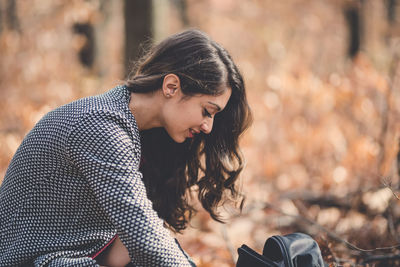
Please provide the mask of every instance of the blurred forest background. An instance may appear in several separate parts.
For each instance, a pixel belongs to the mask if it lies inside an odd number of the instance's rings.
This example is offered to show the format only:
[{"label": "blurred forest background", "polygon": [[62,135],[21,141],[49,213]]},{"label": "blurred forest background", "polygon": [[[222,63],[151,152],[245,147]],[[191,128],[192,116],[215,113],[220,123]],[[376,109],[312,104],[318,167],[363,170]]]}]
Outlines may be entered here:
[{"label": "blurred forest background", "polygon": [[0,0],[0,183],[4,177],[9,161],[25,135],[42,116],[52,109],[79,98],[104,92],[122,81],[142,49],[141,42],[157,41],[186,28],[194,27],[206,32],[230,52],[244,75],[250,104],[254,114],[254,122],[241,141],[247,164],[240,184],[247,197],[242,214],[231,208],[220,209],[228,223],[222,225],[213,221],[201,210],[183,235],[177,235],[182,245],[200,266],[235,266],[238,248],[244,243],[260,253],[266,239],[272,235],[300,231],[312,235],[319,243],[326,261],[332,266],[400,266],[400,210],[398,194],[400,189],[399,173],[400,91],[400,1],[394,0],[201,0],[124,0],[70,0]]}]

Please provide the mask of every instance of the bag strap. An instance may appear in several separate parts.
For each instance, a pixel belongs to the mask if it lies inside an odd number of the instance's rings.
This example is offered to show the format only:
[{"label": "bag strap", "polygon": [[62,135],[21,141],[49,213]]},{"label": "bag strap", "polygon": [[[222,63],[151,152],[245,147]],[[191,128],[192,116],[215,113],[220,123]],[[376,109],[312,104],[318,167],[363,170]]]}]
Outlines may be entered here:
[{"label": "bag strap", "polygon": [[306,234],[302,233],[293,233],[286,235],[282,236],[278,235],[268,238],[264,246],[263,252],[263,256],[273,261],[280,261],[284,262],[284,267],[295,267],[299,266],[310,267],[323,267],[328,265],[323,261],[320,249],[317,242],[310,236]]},{"label": "bag strap", "polygon": [[236,267],[250,267],[248,266],[255,267],[279,267],[283,266],[261,255],[252,249],[245,245],[242,245],[238,250],[239,257],[237,263]]}]

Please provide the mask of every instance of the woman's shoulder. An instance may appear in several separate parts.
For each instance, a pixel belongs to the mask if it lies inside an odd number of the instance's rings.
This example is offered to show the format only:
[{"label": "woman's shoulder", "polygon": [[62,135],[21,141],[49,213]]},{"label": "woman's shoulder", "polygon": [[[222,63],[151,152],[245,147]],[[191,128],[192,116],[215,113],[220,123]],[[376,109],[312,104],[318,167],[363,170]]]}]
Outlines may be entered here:
[{"label": "woman's shoulder", "polygon": [[129,108],[129,93],[125,86],[118,86],[104,93],[99,95],[82,98],[65,105],[59,107],[46,114],[38,123],[35,128],[46,125],[47,127],[58,126],[68,131],[81,126],[86,127],[84,124],[91,123],[96,123],[104,125],[109,124],[118,124],[118,126],[124,128],[135,135],[138,135],[138,131],[135,119]]},{"label": "woman's shoulder", "polygon": [[75,121],[83,116],[90,116],[90,114],[105,114],[110,113],[119,114],[122,116],[129,116],[129,113],[126,112],[129,111],[129,95],[126,88],[123,86],[118,86],[106,92],[98,95],[81,98],[67,104],[61,106],[49,112],[45,117],[53,118],[64,118],[68,121]]},{"label": "woman's shoulder", "polygon": [[70,103],[60,107],[59,109],[69,110],[75,113],[84,114],[94,112],[104,111],[105,112],[109,111],[118,112],[124,113],[128,107],[129,101],[129,94],[125,86],[117,86],[106,92],[102,94],[87,97],[79,99]]}]

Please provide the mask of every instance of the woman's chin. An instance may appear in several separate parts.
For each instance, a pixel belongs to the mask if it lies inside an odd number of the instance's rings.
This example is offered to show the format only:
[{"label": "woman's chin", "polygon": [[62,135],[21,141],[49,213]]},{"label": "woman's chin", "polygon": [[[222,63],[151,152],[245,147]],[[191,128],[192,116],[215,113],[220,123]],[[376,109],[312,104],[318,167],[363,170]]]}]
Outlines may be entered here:
[{"label": "woman's chin", "polygon": [[186,137],[182,136],[171,136],[170,134],[171,139],[175,141],[177,143],[182,143],[186,141]]},{"label": "woman's chin", "polygon": [[183,137],[185,138],[180,138],[179,140],[175,140],[175,142],[180,143],[186,142],[185,141],[189,138]]}]

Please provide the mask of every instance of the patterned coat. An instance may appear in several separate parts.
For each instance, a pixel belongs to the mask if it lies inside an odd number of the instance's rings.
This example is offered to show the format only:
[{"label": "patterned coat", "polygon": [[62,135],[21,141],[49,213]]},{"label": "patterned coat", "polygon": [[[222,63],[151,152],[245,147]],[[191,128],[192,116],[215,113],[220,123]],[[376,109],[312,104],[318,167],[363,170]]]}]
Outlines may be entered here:
[{"label": "patterned coat", "polygon": [[193,266],[190,260],[163,226],[163,222],[152,208],[152,203],[147,197],[142,175],[138,170],[141,156],[140,139],[135,119],[128,106],[130,94],[126,87],[119,86],[101,95],[81,99],[53,110],[43,117],[25,138],[11,161],[0,189],[0,266],[99,266],[90,256],[103,247],[117,234],[128,250],[134,266]]}]

